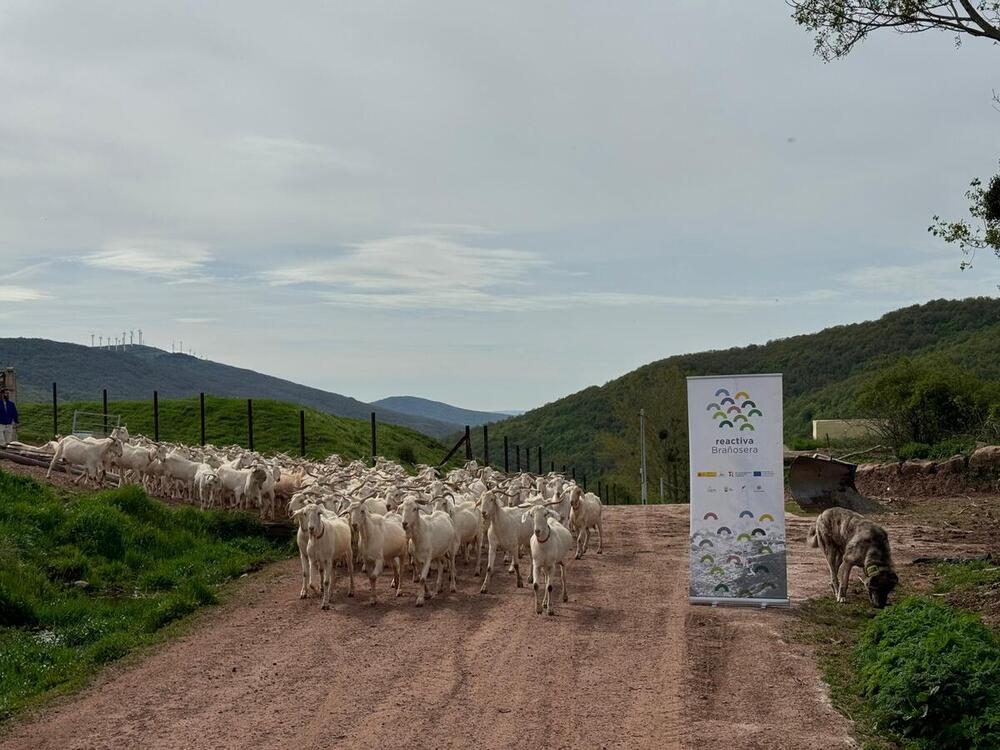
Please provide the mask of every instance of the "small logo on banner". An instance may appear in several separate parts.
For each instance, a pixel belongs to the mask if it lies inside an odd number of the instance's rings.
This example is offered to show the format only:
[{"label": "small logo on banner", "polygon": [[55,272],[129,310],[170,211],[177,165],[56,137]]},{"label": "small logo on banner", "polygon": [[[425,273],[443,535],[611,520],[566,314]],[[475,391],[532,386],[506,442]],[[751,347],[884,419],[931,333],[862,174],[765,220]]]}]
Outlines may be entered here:
[{"label": "small logo on banner", "polygon": [[716,401],[709,403],[706,407],[706,412],[711,414],[720,429],[729,429],[743,431],[755,431],[752,421],[755,417],[763,417],[763,413],[751,398],[748,392],[742,390],[732,394],[725,388],[719,388],[715,393]]}]

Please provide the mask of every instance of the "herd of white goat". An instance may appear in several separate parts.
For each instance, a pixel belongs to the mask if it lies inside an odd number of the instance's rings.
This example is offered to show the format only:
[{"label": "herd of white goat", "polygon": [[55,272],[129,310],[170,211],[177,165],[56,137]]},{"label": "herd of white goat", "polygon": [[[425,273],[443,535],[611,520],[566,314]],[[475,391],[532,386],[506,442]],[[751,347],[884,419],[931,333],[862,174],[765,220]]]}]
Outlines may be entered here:
[{"label": "herd of white goat", "polygon": [[420,466],[417,475],[409,475],[399,464],[378,457],[373,468],[358,460],[348,463],[335,454],[319,462],[279,454],[269,458],[240,447],[194,447],[153,441],[118,428],[107,438],[66,436],[43,447],[52,456],[47,477],[60,462],[81,473],[74,482],[88,481],[99,487],[115,474],[118,484],[139,483],[151,494],[196,502],[203,508],[257,509],[263,519],[274,519],[285,510],[298,525],[297,540],[302,569],[301,599],[319,592],[323,609],[329,609],[336,567],[343,566],[348,576],[348,596],[354,596],[354,567],[359,565],[370,581],[370,603],[375,606],[377,582],[382,571],[391,569],[396,596],[401,596],[403,569],[408,563],[417,586],[416,607],[432,596],[426,581],[433,565],[436,571],[435,593],[441,594],[445,573],[452,592],[456,591],[456,569],[460,555],[468,565],[475,556],[475,576],[481,576],[483,545],[487,545],[487,562],[480,592],[487,593],[498,554],[502,550],[519,587],[524,586],[518,559],[527,553],[537,613],[553,614],[552,590],[558,568],[563,602],[567,601],[566,560],[572,552],[579,559],[588,549],[592,529],[598,531],[598,554],[603,551],[602,505],[600,498],[558,473],[539,476],[522,473],[511,476],[472,461],[442,477],[432,467]]}]

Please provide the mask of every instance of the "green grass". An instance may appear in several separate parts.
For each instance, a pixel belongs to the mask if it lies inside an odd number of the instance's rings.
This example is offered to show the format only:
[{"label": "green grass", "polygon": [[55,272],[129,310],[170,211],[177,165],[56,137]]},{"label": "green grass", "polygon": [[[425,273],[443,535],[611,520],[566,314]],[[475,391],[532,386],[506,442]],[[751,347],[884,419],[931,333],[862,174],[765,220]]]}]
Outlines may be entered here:
[{"label": "green grass", "polygon": [[250,515],[227,512],[203,512],[191,507],[171,508],[153,500],[136,486],[104,492],[64,496],[30,479],[0,471],[0,722],[45,696],[79,687],[92,673],[136,648],[162,638],[164,628],[204,606],[216,603],[218,587],[224,582],[291,553],[291,543],[269,541],[260,522]]},{"label": "green grass", "polygon": [[882,729],[906,745],[923,750],[990,750],[1000,747],[1000,642],[976,615],[924,597],[910,597],[880,612],[864,630],[855,651],[860,692],[867,701],[868,711]]},{"label": "green grass", "polygon": [[855,593],[845,604],[837,604],[831,596],[807,600],[797,610],[799,617],[791,633],[791,639],[812,645],[815,649],[819,668],[830,690],[831,703],[836,709],[854,722],[857,736],[865,750],[887,750],[896,746],[879,735],[877,723],[859,692],[857,684],[857,675],[851,656],[863,629],[876,614],[866,599],[862,600]]},{"label": "green grass", "polygon": [[[370,425],[367,421],[344,418],[305,408],[306,454],[312,458],[321,458],[336,453],[347,459],[370,457]],[[270,400],[253,400],[254,448],[263,453],[284,452],[291,455],[299,455],[299,406],[290,403]],[[379,455],[396,460],[415,458],[417,463],[436,465],[444,458],[448,448],[432,438],[410,429],[388,424],[378,424],[377,429],[377,448]],[[206,396],[206,441],[218,445],[248,445],[246,400]],[[200,441],[199,399],[190,398],[159,401],[159,433],[162,440],[195,444]],[[26,404],[19,405],[21,420],[17,436],[24,442],[39,444],[52,439],[52,404]],[[131,434],[153,435],[153,413],[151,401],[109,402],[109,413],[121,415]],[[71,433],[74,410],[101,412],[100,402],[73,402],[59,405],[59,433]]]},{"label": "green grass", "polygon": [[939,577],[934,586],[933,592],[944,594],[959,593],[979,589],[985,589],[993,587],[1000,583],[1000,566],[994,561],[970,561],[961,563],[942,563],[934,566],[934,571]]},{"label": "green grass", "polygon": [[[1000,748],[1000,645],[995,634],[982,624],[978,616],[927,597],[908,597],[882,611],[873,610],[865,599],[855,595],[839,605],[830,597],[811,599],[798,608],[799,617],[790,634],[793,639],[813,646],[834,707],[854,722],[858,740],[867,750],[903,749]],[[979,572],[955,572],[941,585],[956,588],[980,582]]]}]

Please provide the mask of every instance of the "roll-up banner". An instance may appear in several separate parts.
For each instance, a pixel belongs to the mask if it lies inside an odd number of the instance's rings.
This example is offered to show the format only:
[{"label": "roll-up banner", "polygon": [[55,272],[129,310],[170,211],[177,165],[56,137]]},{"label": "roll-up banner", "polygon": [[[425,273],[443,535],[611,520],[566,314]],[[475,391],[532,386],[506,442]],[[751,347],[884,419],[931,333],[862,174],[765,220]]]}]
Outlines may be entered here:
[{"label": "roll-up banner", "polygon": [[689,599],[694,603],[776,606],[788,605],[784,511],[782,379],[781,374],[692,377],[687,378],[690,455],[690,536]]}]

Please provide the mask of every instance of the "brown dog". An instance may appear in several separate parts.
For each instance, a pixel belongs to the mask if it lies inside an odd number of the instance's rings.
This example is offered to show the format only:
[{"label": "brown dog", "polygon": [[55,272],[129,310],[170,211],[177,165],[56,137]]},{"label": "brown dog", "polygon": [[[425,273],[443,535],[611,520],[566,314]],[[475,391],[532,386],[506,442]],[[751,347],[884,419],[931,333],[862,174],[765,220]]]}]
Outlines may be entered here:
[{"label": "brown dog", "polygon": [[898,584],[898,577],[893,568],[887,532],[883,528],[851,510],[835,507],[826,510],[817,517],[814,527],[808,531],[808,546],[821,547],[826,557],[831,575],[832,588],[838,602],[845,602],[850,572],[855,565],[863,570],[862,577],[872,604],[879,609],[885,607],[890,593]]}]

